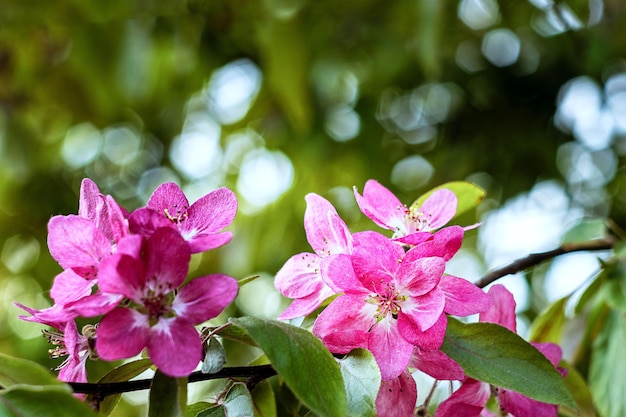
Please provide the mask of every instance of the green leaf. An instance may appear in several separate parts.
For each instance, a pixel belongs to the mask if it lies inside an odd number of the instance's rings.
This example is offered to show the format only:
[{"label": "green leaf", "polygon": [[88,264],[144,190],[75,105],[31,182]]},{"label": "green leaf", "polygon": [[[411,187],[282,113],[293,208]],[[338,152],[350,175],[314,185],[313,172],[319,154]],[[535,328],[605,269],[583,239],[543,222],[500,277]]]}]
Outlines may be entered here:
[{"label": "green leaf", "polygon": [[345,417],[347,408],[343,381],[339,367],[334,358],[319,339],[307,330],[282,322],[252,317],[230,319],[235,325],[245,329],[267,356],[274,368],[301,402],[314,412],[322,416],[332,416]]},{"label": "green leaf", "polygon": [[622,417],[626,415],[626,363],[624,346],[626,346],[626,317],[623,311],[611,310],[608,315],[593,345],[588,381],[593,398],[600,415],[604,417]]},{"label": "green leaf", "polygon": [[601,218],[594,218],[592,219],[584,219],[568,230],[562,238],[562,243],[578,243],[606,237],[607,231],[606,224],[606,220]]},{"label": "green leaf", "polygon": [[85,403],[79,400],[73,396],[70,390],[60,386],[36,386],[16,385],[4,390],[0,394],[0,416],[5,417],[23,417],[27,416],[40,417],[85,417],[96,416],[92,409]]},{"label": "green leaf", "polygon": [[207,374],[212,374],[217,372],[221,370],[224,366],[226,362],[226,354],[225,350],[223,346],[215,337],[211,337],[208,342],[208,346],[202,365],[201,372]]},{"label": "green leaf", "polygon": [[271,384],[266,379],[257,384],[251,392],[254,408],[254,417],[276,417],[277,415],[276,399]]},{"label": "green leaf", "polygon": [[530,340],[540,342],[545,342],[560,343],[564,324],[565,324],[565,305],[569,298],[570,297],[563,297],[552,304],[539,315],[535,319],[531,325],[530,332]]},{"label": "green leaf", "polygon": [[509,389],[542,402],[575,407],[575,403],[570,394],[561,375],[547,359],[536,349],[518,335],[503,327],[492,323],[478,323],[464,324],[450,317],[444,343],[441,350],[461,365],[468,376],[486,382],[495,386]]},{"label": "green leaf", "polygon": [[186,390],[187,378],[176,378],[168,376],[157,370],[153,378],[150,390],[148,417],[180,417],[185,414],[186,396]]},{"label": "green leaf", "polygon": [[376,416],[375,402],[381,382],[381,373],[371,352],[364,349],[355,349],[348,355],[339,361],[340,368],[344,381],[347,396],[348,406],[348,416],[372,417]]},{"label": "green leaf", "polygon": [[58,380],[48,369],[37,363],[24,359],[14,357],[0,353],[0,385],[4,387],[8,387],[19,384],[30,385],[38,385],[36,386],[46,385],[67,386],[64,382]]},{"label": "green leaf", "polygon": [[186,417],[196,417],[202,412],[210,408],[215,406],[215,404],[212,404],[207,402],[201,401],[202,402],[198,402],[191,404],[190,404],[186,407],[185,416]]},{"label": "green leaf", "polygon": [[457,210],[455,216],[456,217],[478,206],[483,200],[485,196],[485,192],[483,189],[472,183],[464,181],[455,181],[453,182],[449,182],[434,188],[419,197],[411,206],[411,208],[420,207],[429,196],[434,192],[441,189],[448,189],[455,194],[458,200]]},{"label": "green leaf", "polygon": [[228,392],[223,402],[224,411],[227,417],[250,417],[254,415],[254,409],[252,399],[248,390],[244,383],[235,383]]},{"label": "green leaf", "polygon": [[582,376],[574,367],[569,366],[565,363],[559,366],[569,369],[565,379],[565,382],[576,403],[576,408],[574,409],[563,407],[559,410],[561,414],[573,417],[596,417],[595,409],[590,390]]},{"label": "green leaf", "polygon": [[218,405],[218,406],[213,407],[203,411],[198,414],[197,413],[197,417],[227,417],[225,413],[224,407],[222,405]]},{"label": "green leaf", "polygon": [[257,343],[255,341],[243,328],[235,326],[226,326],[217,332],[220,337],[238,342],[241,342],[251,346],[258,347]]},{"label": "green leaf", "polygon": [[[152,362],[148,359],[140,359],[135,361],[127,363],[117,367],[98,380],[98,383],[123,382],[127,381],[148,369],[152,366]],[[99,415],[104,416],[108,416],[118,404],[122,394],[114,394],[106,397],[100,404],[99,411]]]}]

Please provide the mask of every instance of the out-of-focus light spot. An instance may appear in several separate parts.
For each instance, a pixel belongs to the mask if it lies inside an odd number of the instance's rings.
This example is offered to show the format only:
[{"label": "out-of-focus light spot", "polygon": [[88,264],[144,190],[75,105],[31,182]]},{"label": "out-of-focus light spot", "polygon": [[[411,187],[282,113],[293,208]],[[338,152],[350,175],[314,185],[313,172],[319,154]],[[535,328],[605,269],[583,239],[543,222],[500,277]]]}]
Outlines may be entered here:
[{"label": "out-of-focus light spot", "polygon": [[[236,186],[237,190],[250,206],[250,212],[255,212],[274,202],[285,192],[289,189],[292,184],[294,175],[294,169],[292,164],[288,157],[283,153],[279,151],[270,151],[264,148],[256,149],[246,154],[242,162]],[[246,206],[241,209],[246,211]]]},{"label": "out-of-focus light spot", "polygon": [[240,288],[239,293],[235,301],[238,308],[244,314],[274,319],[288,306],[289,301],[281,296],[275,289],[273,281],[273,277],[265,273],[253,281],[248,283]]},{"label": "out-of-focus light spot", "polygon": [[225,139],[224,160],[225,171],[229,174],[236,174],[239,170],[241,164],[245,155],[249,152],[264,145],[264,140],[258,133],[251,129],[248,129],[228,135]]},{"label": "out-of-focus light spot", "polygon": [[535,72],[539,66],[541,57],[539,50],[531,43],[531,42],[527,41],[522,44],[522,46],[517,66],[519,75],[526,75],[531,74]]},{"label": "out-of-focus light spot", "polygon": [[620,73],[610,77],[605,84],[605,90],[607,106],[614,118],[616,132],[622,135],[626,135],[626,73]]},{"label": "out-of-focus light spot", "polygon": [[246,115],[258,93],[261,85],[262,77],[262,73],[254,63],[248,59],[240,59],[224,66],[214,72],[206,88],[206,93],[210,110],[221,124],[230,124],[238,121]]},{"label": "out-of-focus light spot", "polygon": [[458,45],[455,56],[456,63],[460,68],[469,73],[474,73],[482,70],[485,68],[486,64],[480,50],[480,46],[474,40],[468,39],[470,40],[465,40]]},{"label": "out-of-focus light spot", "polygon": [[344,104],[340,104],[331,107],[328,111],[326,115],[325,129],[332,138],[339,142],[344,142],[352,139],[358,135],[360,128],[360,119],[358,114],[349,106]]},{"label": "out-of-focus light spot", "polygon": [[531,27],[540,35],[544,37],[549,37],[571,30],[580,30],[584,25],[569,6],[562,2],[557,5],[550,5],[540,8],[544,11],[541,14],[534,16],[531,22]]},{"label": "out-of-focus light spot", "polygon": [[590,282],[590,278],[598,272],[600,266],[598,258],[599,253],[576,253],[558,257],[553,260],[546,274],[544,284],[544,293],[548,302],[553,302],[580,290],[586,286],[585,284]]},{"label": "out-of-focus light spot", "polygon": [[557,166],[570,185],[579,184],[584,184],[586,188],[595,188],[603,186],[613,179],[616,172],[618,163],[617,158],[611,150],[606,149],[593,152],[574,142],[569,142],[560,146],[557,152]]},{"label": "out-of-focus light spot", "polygon": [[14,273],[21,273],[35,265],[38,259],[40,251],[40,245],[38,241],[31,236],[15,235],[6,239],[0,257],[7,269]]},{"label": "out-of-focus light spot", "polygon": [[497,3],[493,0],[461,0],[458,7],[458,16],[470,29],[478,30],[486,28],[495,24],[499,21],[499,8]]},{"label": "out-of-focus light spot", "polygon": [[554,4],[554,1],[552,0],[529,0],[529,2],[539,9],[546,9],[550,7]]},{"label": "out-of-focus light spot", "polygon": [[103,139],[99,130],[89,123],[83,123],[69,128],[66,134],[61,147],[61,156],[66,165],[72,168],[78,168],[83,167],[92,162],[99,154],[102,148],[103,143]]},{"label": "out-of-focus light spot", "polygon": [[264,0],[265,5],[267,10],[272,13],[275,17],[286,20],[291,18],[303,7],[304,1],[302,0]]},{"label": "out-of-focus light spot", "polygon": [[[41,327],[35,325],[31,322],[24,321],[17,317],[25,312],[14,305],[15,302],[37,309],[42,309],[50,307],[50,303],[44,298],[40,285],[31,277],[27,275],[17,275],[7,279],[0,280],[0,319],[0,333],[10,333],[24,340],[32,339],[37,337],[41,337]],[[10,329],[2,329],[5,319]]]},{"label": "out-of-focus light spot", "polygon": [[109,127],[104,132],[104,143],[102,151],[104,155],[113,163],[119,165],[124,165],[133,162],[137,157],[141,149],[142,140],[139,134],[135,130],[123,126],[118,127]]},{"label": "out-of-focus light spot", "polygon": [[211,174],[220,169],[222,158],[222,151],[219,140],[222,127],[208,117],[203,117],[201,121],[197,120],[189,126],[185,126],[182,133],[173,140],[170,150],[170,156],[173,166],[188,179],[197,179]]},{"label": "out-of-focus light spot", "polygon": [[322,61],[316,63],[312,70],[313,83],[321,102],[326,105],[342,103],[352,106],[357,102],[359,95],[359,80],[355,74],[350,70],[342,67],[341,63],[334,61]]},{"label": "out-of-focus light spot", "polygon": [[503,29],[496,29],[489,32],[483,37],[482,48],[482,52],[486,59],[496,66],[503,67],[514,64],[518,59],[521,48],[521,42],[518,36],[510,30],[502,28]]},{"label": "out-of-focus light spot", "polygon": [[166,182],[175,182],[180,184],[180,178],[170,169],[166,167],[157,167],[144,172],[140,177],[137,184],[137,195],[146,202],[155,189],[160,185]]},{"label": "out-of-focus light spot", "polygon": [[589,15],[587,25],[591,26],[599,24],[602,20],[604,13],[604,0],[589,0]]},{"label": "out-of-focus light spot", "polygon": [[607,148],[610,144],[613,136],[614,124],[614,120],[611,113],[603,109],[595,114],[592,113],[588,116],[595,116],[595,118],[587,117],[579,120],[575,125],[573,133],[575,138],[577,139],[587,147],[592,150],[601,150]]},{"label": "out-of-focus light spot", "polygon": [[423,186],[431,179],[434,172],[434,168],[426,159],[419,155],[414,155],[405,158],[397,162],[394,166],[391,173],[391,182],[397,186],[407,191],[415,190]]},{"label": "out-of-focus light spot", "polygon": [[428,142],[432,140],[436,137],[438,130],[436,126],[427,126],[408,131],[401,131],[397,134],[407,143],[413,145],[420,144]]}]

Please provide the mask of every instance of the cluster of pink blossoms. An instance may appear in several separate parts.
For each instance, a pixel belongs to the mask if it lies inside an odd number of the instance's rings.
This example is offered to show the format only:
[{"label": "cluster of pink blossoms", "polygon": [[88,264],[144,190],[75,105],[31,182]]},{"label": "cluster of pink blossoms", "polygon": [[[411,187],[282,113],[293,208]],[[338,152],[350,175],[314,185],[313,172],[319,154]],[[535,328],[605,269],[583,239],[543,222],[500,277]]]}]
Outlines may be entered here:
[{"label": "cluster of pink blossoms", "polygon": [[[146,348],[151,361],[163,372],[171,376],[186,376],[197,366],[203,355],[202,339],[195,326],[217,316],[237,296],[238,284],[234,278],[221,274],[206,275],[186,281],[191,255],[225,245],[232,239],[232,232],[222,231],[233,221],[237,208],[237,201],[233,192],[225,188],[215,190],[190,205],[182,190],[174,183],[164,183],[154,191],[146,206],[129,213],[110,196],[101,194],[96,184],[88,178],[81,183],[78,215],[53,216],[48,224],[48,245],[51,255],[64,270],[55,277],[50,294],[55,304],[48,309],[38,310],[19,305],[31,316],[23,316],[24,320],[42,323],[57,329],[46,333],[50,341],[57,346],[52,355],[68,357],[59,368],[59,378],[64,381],[86,382],[85,360],[90,356],[108,360],[131,358]],[[76,318],[103,317],[98,324],[86,326],[80,334],[76,325]]]},{"label": "cluster of pink blossoms", "polygon": [[451,191],[443,189],[434,192],[418,207],[407,208],[394,194],[374,180],[368,180],[361,196],[355,188],[354,192],[357,203],[362,212],[379,226],[394,232],[391,237],[372,231],[351,233],[332,205],[318,194],[307,194],[304,222],[307,239],[314,252],[298,254],[290,258],[276,275],[275,286],[284,295],[295,300],[278,318],[292,319],[308,315],[320,308],[329,297],[335,297],[316,318],[312,330],[333,353],[344,354],[356,348],[367,348],[373,355],[380,369],[383,381],[375,404],[379,416],[412,416],[416,405],[417,389],[409,369],[418,369],[438,380],[465,380],[463,369],[440,350],[447,326],[447,315],[464,316],[485,312],[492,308],[493,298],[465,279],[445,274],[446,264],[461,247],[464,231],[460,226],[445,226],[456,213],[457,199]]}]

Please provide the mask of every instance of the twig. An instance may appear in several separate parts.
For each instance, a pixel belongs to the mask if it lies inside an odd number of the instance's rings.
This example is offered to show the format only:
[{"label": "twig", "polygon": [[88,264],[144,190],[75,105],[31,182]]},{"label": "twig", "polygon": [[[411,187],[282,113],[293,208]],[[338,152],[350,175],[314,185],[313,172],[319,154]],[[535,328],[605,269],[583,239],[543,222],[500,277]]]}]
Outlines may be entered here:
[{"label": "twig", "polygon": [[550,251],[538,253],[534,253],[514,261],[506,266],[499,268],[490,272],[475,283],[478,287],[482,288],[502,277],[519,272],[533,266],[537,265],[546,260],[568,253],[582,251],[598,251],[612,249],[616,242],[614,238],[606,237],[606,238],[594,240],[586,242],[576,243],[564,244]]},{"label": "twig", "polygon": [[[142,379],[142,380],[108,383],[84,383],[70,382],[69,384],[75,393],[91,394],[101,398],[115,394],[146,389],[150,388],[152,381],[151,379]],[[254,378],[258,381],[276,375],[276,372],[271,365],[259,365],[257,366],[235,367],[227,367],[213,374],[204,374],[199,371],[191,373],[188,378],[188,382],[195,382],[207,380],[226,378]]]}]

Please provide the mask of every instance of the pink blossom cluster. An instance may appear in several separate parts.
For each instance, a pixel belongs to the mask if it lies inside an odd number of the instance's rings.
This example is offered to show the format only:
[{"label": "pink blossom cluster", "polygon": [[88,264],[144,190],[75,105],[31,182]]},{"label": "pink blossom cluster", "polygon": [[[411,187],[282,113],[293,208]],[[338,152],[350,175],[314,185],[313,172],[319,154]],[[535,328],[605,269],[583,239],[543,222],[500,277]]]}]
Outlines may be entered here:
[{"label": "pink blossom cluster", "polygon": [[[195,326],[219,315],[236,297],[239,286],[234,278],[221,274],[213,274],[187,280],[191,255],[219,247],[228,243],[232,237],[231,232],[222,230],[230,225],[237,211],[237,201],[233,192],[226,188],[216,189],[190,205],[181,188],[173,183],[162,184],[153,193],[146,206],[130,212],[121,207],[110,195],[103,195],[92,180],[84,179],[81,184],[78,214],[53,216],[48,223],[48,245],[51,255],[63,269],[54,279],[50,295],[54,302],[52,307],[40,310],[18,305],[31,315],[23,316],[24,320],[46,324],[57,330],[44,332],[56,347],[52,352],[57,357],[68,356],[59,368],[59,378],[64,381],[87,382],[85,364],[87,357],[98,357],[105,360],[115,360],[133,357],[146,349],[151,361],[163,372],[173,377],[185,376],[192,372],[203,356],[202,339]],[[97,324],[86,326],[79,334],[75,320],[81,318],[102,318]]]},{"label": "pink blossom cluster", "polygon": [[[417,387],[410,370],[417,369],[439,380],[467,380],[462,368],[440,350],[447,328],[447,315],[466,316],[491,311],[494,302],[492,297],[466,279],[446,274],[446,263],[460,250],[465,228],[445,225],[456,215],[457,199],[452,191],[443,188],[434,192],[419,206],[407,207],[389,190],[374,180],[368,180],[361,196],[355,187],[354,194],[360,210],[376,224],[393,232],[390,237],[374,231],[351,233],[330,202],[316,194],[307,194],[304,222],[307,239],[314,251],[297,254],[289,259],[276,275],[275,286],[283,295],[294,300],[278,318],[287,320],[305,316],[321,309],[311,329],[334,354],[345,354],[356,348],[365,348],[371,352],[381,371],[382,382],[376,402],[378,416],[412,416],[416,405]],[[515,319],[514,311],[507,311]],[[501,309],[496,314],[504,314]]]}]

